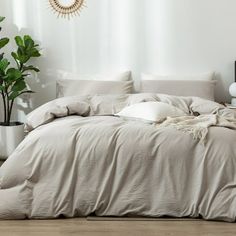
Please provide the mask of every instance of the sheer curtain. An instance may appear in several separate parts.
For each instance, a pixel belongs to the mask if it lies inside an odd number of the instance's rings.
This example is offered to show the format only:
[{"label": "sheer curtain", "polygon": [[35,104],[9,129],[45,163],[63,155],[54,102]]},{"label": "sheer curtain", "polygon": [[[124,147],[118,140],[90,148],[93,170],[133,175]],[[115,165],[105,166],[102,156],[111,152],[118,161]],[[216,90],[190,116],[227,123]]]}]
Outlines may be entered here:
[{"label": "sheer curtain", "polygon": [[5,34],[12,36],[15,34],[31,34],[40,44],[42,48],[43,57],[35,62],[41,69],[41,73],[37,81],[29,81],[32,88],[37,92],[33,97],[33,107],[36,107],[45,102],[55,97],[55,79],[64,71],[82,74],[95,73],[112,72],[126,70],[132,70],[134,79],[138,79],[140,72],[147,71],[157,71],[159,58],[158,53],[160,42],[158,31],[160,24],[161,8],[162,0],[86,0],[87,7],[82,10],[80,17],[76,17],[69,20],[58,18],[51,10],[47,0],[1,0],[0,5],[0,15],[7,16]]},{"label": "sheer curtain", "polygon": [[87,7],[83,9],[80,16],[67,20],[59,18],[53,13],[49,6],[48,0],[0,0],[0,14],[7,17],[4,28],[4,33],[10,36],[17,34],[30,34],[41,44],[43,57],[34,62],[42,69],[39,77],[28,82],[36,92],[31,100],[31,107],[34,108],[55,97],[55,79],[59,77],[62,72],[70,72],[82,74],[100,73],[112,71],[132,70],[134,79],[139,80],[141,72],[177,73],[199,73],[215,70],[219,72],[217,78],[221,81],[218,86],[218,100],[223,101],[228,98],[227,87],[232,82],[233,68],[229,66],[235,60],[236,44],[236,34],[233,30],[236,19],[234,10],[236,6],[235,0],[228,0],[226,4],[224,0],[143,0],[86,0]]}]

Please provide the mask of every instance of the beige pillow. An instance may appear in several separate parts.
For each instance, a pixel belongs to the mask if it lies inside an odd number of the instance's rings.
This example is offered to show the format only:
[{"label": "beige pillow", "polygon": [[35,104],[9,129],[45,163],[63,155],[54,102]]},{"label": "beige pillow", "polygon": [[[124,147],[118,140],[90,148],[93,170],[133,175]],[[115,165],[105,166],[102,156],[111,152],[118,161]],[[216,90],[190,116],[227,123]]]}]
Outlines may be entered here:
[{"label": "beige pillow", "polygon": [[141,84],[140,92],[145,93],[158,93],[171,95],[180,96],[194,96],[214,101],[214,94],[216,81],[210,81],[198,80],[200,81],[194,80],[196,81],[190,80],[191,81],[185,80],[143,80],[142,79]]},{"label": "beige pillow", "polygon": [[104,81],[82,80],[71,80],[65,79],[67,80],[57,80],[57,97],[63,97],[80,95],[81,96],[86,95],[107,94],[128,94],[132,93],[133,86],[133,82],[131,81],[123,82],[125,81]]}]

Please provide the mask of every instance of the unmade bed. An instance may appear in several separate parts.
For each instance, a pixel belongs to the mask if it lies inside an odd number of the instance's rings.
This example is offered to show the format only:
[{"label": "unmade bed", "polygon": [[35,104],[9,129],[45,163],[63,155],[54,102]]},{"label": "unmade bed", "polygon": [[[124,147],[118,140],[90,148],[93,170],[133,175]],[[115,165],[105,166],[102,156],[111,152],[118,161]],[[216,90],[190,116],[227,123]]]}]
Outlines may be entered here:
[{"label": "unmade bed", "polygon": [[[158,217],[164,216],[202,218],[212,220],[235,221],[236,213],[236,145],[235,116],[234,112],[217,103],[195,97],[179,97],[157,94],[135,94],[127,95],[81,96],[60,98],[43,105],[28,115],[27,127],[28,135],[3,165],[0,169],[0,219],[46,218],[87,216],[91,214],[99,216],[135,216]],[[166,103],[183,111],[186,115],[186,119],[192,119],[196,123],[184,123],[175,119],[166,118],[158,122],[152,122],[141,119],[123,117],[115,115],[125,107],[142,102],[159,102]],[[215,122],[204,124],[204,117],[214,118]],[[199,117],[203,118],[200,122],[196,121]],[[204,137],[200,135],[204,130]]]}]

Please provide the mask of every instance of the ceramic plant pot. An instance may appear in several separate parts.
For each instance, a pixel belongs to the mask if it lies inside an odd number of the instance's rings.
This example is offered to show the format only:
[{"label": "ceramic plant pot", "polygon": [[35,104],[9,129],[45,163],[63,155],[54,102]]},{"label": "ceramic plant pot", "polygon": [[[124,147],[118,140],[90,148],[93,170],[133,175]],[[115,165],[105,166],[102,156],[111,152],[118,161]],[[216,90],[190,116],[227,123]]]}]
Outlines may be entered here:
[{"label": "ceramic plant pot", "polygon": [[15,122],[11,123],[11,126],[5,126],[0,123],[0,159],[6,159],[9,157],[19,144],[24,138],[24,124],[18,122]]}]

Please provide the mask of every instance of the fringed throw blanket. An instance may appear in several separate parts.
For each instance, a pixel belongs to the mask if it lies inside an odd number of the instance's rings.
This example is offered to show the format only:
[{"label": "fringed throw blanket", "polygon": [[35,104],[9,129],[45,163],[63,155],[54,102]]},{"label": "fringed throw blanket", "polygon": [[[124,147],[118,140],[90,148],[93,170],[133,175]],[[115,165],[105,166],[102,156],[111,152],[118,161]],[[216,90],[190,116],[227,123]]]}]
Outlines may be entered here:
[{"label": "fringed throw blanket", "polygon": [[228,128],[236,130],[236,119],[224,117],[217,114],[207,114],[209,115],[191,116],[187,116],[177,117],[173,118],[169,117],[162,123],[157,125],[159,126],[157,127],[173,127],[186,133],[188,133],[192,135],[194,139],[199,139],[203,144],[206,141],[209,128],[210,127],[215,126]]}]

